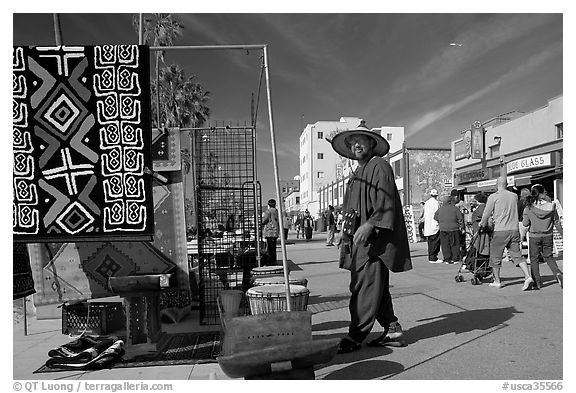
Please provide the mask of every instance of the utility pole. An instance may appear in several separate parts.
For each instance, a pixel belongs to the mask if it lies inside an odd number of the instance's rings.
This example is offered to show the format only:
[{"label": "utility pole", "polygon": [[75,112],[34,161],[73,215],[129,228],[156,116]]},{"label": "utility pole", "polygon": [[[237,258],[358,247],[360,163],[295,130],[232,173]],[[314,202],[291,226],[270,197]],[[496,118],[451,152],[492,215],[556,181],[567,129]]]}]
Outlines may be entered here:
[{"label": "utility pole", "polygon": [[60,17],[58,13],[54,13],[53,16],[53,21],[55,37],[55,42],[57,46],[61,46],[63,41],[62,38],[62,33]]}]

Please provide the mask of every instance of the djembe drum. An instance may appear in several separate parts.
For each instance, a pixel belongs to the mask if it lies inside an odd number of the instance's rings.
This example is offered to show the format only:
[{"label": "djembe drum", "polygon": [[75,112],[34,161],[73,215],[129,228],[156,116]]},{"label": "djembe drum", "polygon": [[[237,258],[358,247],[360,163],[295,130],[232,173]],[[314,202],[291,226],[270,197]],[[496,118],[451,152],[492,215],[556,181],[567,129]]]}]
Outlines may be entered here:
[{"label": "djembe drum", "polygon": [[[253,282],[254,286],[269,285],[276,285],[285,284],[285,280],[283,276],[274,276],[270,277],[265,277],[255,278]],[[289,278],[289,285],[298,285],[302,286],[307,287],[307,282],[308,282],[306,278]]]},{"label": "djembe drum", "polygon": [[263,266],[261,267],[256,267],[251,270],[252,278],[263,277],[276,276],[283,275],[283,266]]},{"label": "djembe drum", "polygon": [[[286,311],[288,310],[286,299],[286,289],[285,285],[260,285],[250,288],[246,293],[252,314],[254,315]],[[299,285],[290,285],[290,298],[292,311],[306,311],[309,297],[309,291],[306,287]]]}]

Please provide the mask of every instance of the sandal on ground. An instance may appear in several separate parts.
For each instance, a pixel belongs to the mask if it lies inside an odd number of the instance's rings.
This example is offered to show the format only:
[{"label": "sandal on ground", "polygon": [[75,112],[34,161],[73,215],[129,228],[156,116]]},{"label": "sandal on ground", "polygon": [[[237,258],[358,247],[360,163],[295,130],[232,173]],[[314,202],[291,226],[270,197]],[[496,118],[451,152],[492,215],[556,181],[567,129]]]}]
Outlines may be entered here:
[{"label": "sandal on ground", "polygon": [[340,341],[337,352],[339,354],[341,354],[353,352],[358,350],[361,348],[361,344],[354,342],[347,338],[345,338]]},{"label": "sandal on ground", "polygon": [[387,333],[384,333],[376,339],[368,342],[367,343],[366,345],[372,347],[403,347],[407,346],[407,344],[405,340],[401,338],[399,339],[392,339],[389,337],[387,337]]}]

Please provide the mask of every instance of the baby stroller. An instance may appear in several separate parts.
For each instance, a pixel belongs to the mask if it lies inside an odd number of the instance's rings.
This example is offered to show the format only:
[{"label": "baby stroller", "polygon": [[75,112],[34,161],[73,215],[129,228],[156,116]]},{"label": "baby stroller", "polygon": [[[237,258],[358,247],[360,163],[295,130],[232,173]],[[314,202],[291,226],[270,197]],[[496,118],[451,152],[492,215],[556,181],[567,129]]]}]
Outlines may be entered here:
[{"label": "baby stroller", "polygon": [[471,285],[477,285],[482,284],[482,280],[492,275],[492,268],[489,264],[489,257],[490,235],[488,230],[478,230],[473,236],[471,240],[462,264],[459,268],[458,274],[454,277],[456,282],[464,282],[463,272],[469,272],[474,276],[470,279]]}]

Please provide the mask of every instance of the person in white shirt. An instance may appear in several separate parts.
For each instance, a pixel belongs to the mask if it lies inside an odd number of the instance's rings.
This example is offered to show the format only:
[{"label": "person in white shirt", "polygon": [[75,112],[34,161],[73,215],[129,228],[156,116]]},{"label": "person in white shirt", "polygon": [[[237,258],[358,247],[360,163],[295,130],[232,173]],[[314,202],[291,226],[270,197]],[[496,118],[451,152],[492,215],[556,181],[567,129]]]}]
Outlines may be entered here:
[{"label": "person in white shirt", "polygon": [[424,236],[426,237],[428,245],[428,255],[430,263],[442,263],[442,261],[438,259],[438,254],[440,250],[439,227],[438,222],[434,219],[434,215],[439,207],[439,203],[437,199],[438,195],[438,191],[435,189],[430,190],[430,198],[424,203]]}]

